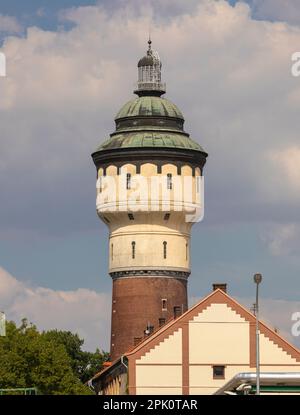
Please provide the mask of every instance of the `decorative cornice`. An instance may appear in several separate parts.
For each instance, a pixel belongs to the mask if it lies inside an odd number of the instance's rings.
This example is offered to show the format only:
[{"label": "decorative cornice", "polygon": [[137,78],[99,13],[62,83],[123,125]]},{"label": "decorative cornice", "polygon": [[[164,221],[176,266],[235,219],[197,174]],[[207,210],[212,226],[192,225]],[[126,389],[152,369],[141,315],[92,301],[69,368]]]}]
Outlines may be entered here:
[{"label": "decorative cornice", "polygon": [[179,271],[169,270],[158,270],[160,269],[152,270],[145,270],[142,269],[138,270],[127,270],[123,271],[111,272],[110,275],[113,280],[121,278],[137,278],[135,277],[142,278],[152,277],[163,278],[173,278],[187,280],[190,274],[190,272]]},{"label": "decorative cornice", "polygon": [[194,167],[200,167],[201,171],[205,164],[207,155],[204,151],[198,151],[190,149],[174,148],[155,148],[139,147],[137,148],[120,148],[97,151],[92,154],[93,161],[97,168],[102,167],[104,168],[109,165],[114,164],[117,166],[121,166],[126,163],[130,162],[139,166],[142,164],[149,162],[156,164],[160,167],[167,162],[181,166],[179,165],[189,164]]}]

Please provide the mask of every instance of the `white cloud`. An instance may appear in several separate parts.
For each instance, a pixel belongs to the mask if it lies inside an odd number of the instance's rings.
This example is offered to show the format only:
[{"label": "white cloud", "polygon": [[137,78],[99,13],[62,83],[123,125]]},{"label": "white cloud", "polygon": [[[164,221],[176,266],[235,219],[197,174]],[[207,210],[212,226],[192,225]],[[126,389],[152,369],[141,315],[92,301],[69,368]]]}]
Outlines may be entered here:
[{"label": "white cloud", "polygon": [[110,315],[111,303],[110,296],[105,293],[98,293],[94,291],[82,288],[72,291],[62,291],[41,287],[34,287],[19,281],[2,268],[0,268],[0,298],[1,310],[5,311],[8,320],[13,320],[18,324],[22,318],[26,317],[30,321],[37,325],[40,330],[54,329],[69,330],[77,334],[85,340],[84,348],[90,350],[94,350],[98,347],[103,350],[108,351],[110,324]]},{"label": "white cloud", "polygon": [[[30,27],[25,38],[8,37],[2,48],[7,57],[8,77],[1,79],[0,112],[1,134],[0,186],[4,195],[2,209],[2,232],[12,228],[40,232],[69,232],[84,227],[94,227],[92,208],[94,196],[94,172],[89,153],[113,131],[113,117],[120,107],[130,98],[136,76],[136,62],[145,51],[152,4],[135,9],[132,2],[122,8],[108,12],[97,6],[75,8],[64,12],[63,16],[74,24],[71,30],[52,32]],[[206,223],[227,223],[239,221],[263,222],[272,217],[279,222],[283,211],[289,217],[291,207],[300,209],[300,201],[293,192],[285,192],[284,197],[278,198],[275,162],[269,155],[284,154],[298,145],[300,97],[299,79],[291,76],[291,54],[300,47],[300,29],[281,23],[264,22],[252,20],[249,6],[240,2],[233,8],[226,1],[199,0],[197,8],[193,1],[193,12],[168,17],[168,24],[161,18],[152,22],[153,47],[159,50],[163,63],[163,76],[167,83],[168,96],[183,110],[186,117],[186,129],[210,154],[206,168]]]},{"label": "white cloud", "polygon": [[[25,317],[36,325],[41,330],[54,329],[69,330],[80,335],[85,341],[84,347],[89,350],[94,350],[98,347],[108,351],[109,347],[110,319],[111,302],[110,295],[80,288],[74,291],[63,291],[40,287],[33,287],[18,280],[0,267],[0,298],[1,310],[5,311],[7,318],[18,322]],[[300,347],[300,338],[292,336],[291,330],[293,322],[291,318],[293,313],[300,311],[300,301],[287,301],[278,299],[262,298],[260,302],[261,306],[261,317],[270,327],[275,328],[289,341]],[[237,298],[238,301],[249,309],[254,301],[254,298]],[[193,296],[190,301],[190,307],[201,299]]]},{"label": "white cloud", "polygon": [[299,257],[300,253],[300,225],[297,223],[285,223],[287,224],[272,225],[268,226],[261,234],[262,240],[266,243],[271,254],[275,256],[292,256]]},{"label": "white cloud", "polygon": [[300,24],[300,13],[299,0],[252,0],[251,4],[254,10],[255,15],[261,18],[270,19],[275,20],[286,21],[292,24]]},{"label": "white cloud", "polygon": [[[291,191],[296,192],[297,196],[299,195],[300,187],[300,146],[293,145],[282,150],[277,150],[271,153],[270,156],[271,159],[274,163],[278,172],[278,176],[281,176],[286,186],[291,188]],[[278,169],[280,165],[280,170]]]},{"label": "white cloud", "polygon": [[9,16],[0,14],[0,32],[17,33],[19,33],[21,30],[22,29],[16,18],[12,16]]}]

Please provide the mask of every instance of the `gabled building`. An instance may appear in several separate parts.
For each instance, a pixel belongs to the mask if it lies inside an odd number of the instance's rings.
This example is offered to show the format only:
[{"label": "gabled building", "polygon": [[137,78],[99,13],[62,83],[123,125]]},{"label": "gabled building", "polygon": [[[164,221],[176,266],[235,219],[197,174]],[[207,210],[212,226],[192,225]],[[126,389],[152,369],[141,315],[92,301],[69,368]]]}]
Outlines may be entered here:
[{"label": "gabled building", "polygon": [[[226,287],[223,283],[219,289],[217,284],[214,291],[179,317],[168,322],[134,348],[123,355],[103,371],[95,375],[91,382],[97,394],[191,394],[213,394],[239,373],[256,372],[256,357],[255,316],[226,293]],[[300,351],[260,320],[259,324],[260,338],[260,359],[261,373],[291,373],[300,372]]]}]

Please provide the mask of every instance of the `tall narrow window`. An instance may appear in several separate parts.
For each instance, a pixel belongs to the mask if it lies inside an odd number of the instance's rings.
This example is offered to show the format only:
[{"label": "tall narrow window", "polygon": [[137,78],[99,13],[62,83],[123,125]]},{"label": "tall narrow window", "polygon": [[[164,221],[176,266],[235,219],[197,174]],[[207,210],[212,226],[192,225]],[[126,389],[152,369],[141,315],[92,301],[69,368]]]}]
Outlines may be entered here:
[{"label": "tall narrow window", "polygon": [[102,190],[102,178],[103,177],[99,176],[99,191],[101,194]]},{"label": "tall narrow window", "polygon": [[132,241],[132,259],[135,259],[135,247],[136,245],[135,241]]},{"label": "tall narrow window", "polygon": [[162,327],[166,322],[166,318],[159,318],[159,327]]},{"label": "tall narrow window", "polygon": [[165,240],[163,243],[163,258],[166,259],[167,257],[167,243]]},{"label": "tall narrow window", "polygon": [[174,315],[174,319],[175,318],[179,317],[182,313],[182,307],[178,306],[174,306],[173,311]]},{"label": "tall narrow window", "polygon": [[186,260],[188,260],[188,243],[186,243]]},{"label": "tall narrow window", "polygon": [[196,189],[197,193],[200,193],[200,184],[201,176],[196,176]]},{"label": "tall narrow window", "polygon": [[134,346],[138,345],[142,340],[142,337],[134,337]]},{"label": "tall narrow window", "polygon": [[126,190],[131,189],[131,174],[129,173],[127,173],[126,178],[126,189],[128,189]]},{"label": "tall narrow window", "polygon": [[168,173],[167,176],[167,188],[168,190],[172,190],[172,174]]},{"label": "tall narrow window", "polygon": [[167,299],[162,299],[162,311],[167,311]]},{"label": "tall narrow window", "polygon": [[111,259],[113,262],[113,244],[111,244]]}]

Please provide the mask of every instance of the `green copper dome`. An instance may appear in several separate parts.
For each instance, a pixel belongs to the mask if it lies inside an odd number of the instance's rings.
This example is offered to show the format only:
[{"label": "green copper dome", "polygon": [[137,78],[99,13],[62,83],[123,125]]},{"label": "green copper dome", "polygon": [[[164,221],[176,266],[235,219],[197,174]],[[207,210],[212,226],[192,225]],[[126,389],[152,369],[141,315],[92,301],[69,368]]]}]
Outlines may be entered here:
[{"label": "green copper dome", "polygon": [[134,92],[138,97],[130,100],[120,109],[115,118],[116,127],[114,132],[110,134],[110,137],[99,146],[93,154],[93,157],[103,152],[103,157],[112,150],[116,154],[119,149],[121,158],[122,149],[132,150],[136,152],[140,149],[145,152],[152,149],[159,150],[173,149],[191,150],[191,152],[197,152],[206,154],[200,145],[189,137],[189,134],[184,131],[184,119],[183,115],[177,106],[167,99],[161,97],[166,91],[165,85],[161,79],[161,62],[158,53],[151,50],[151,41],[149,38],[148,45],[149,45],[147,53],[138,63],[138,81]]},{"label": "green copper dome", "polygon": [[138,132],[132,133],[118,134],[114,135],[107,140],[98,147],[96,151],[100,151],[121,148],[139,148],[144,147],[177,148],[194,150],[204,152],[201,146],[190,138],[185,135],[176,133],[152,132],[149,131],[145,132]]},{"label": "green copper dome", "polygon": [[171,102],[165,98],[154,96],[142,96],[138,98],[133,99],[128,102],[122,107],[118,113],[115,118],[117,120],[121,118],[132,117],[152,116],[153,117],[171,117],[178,118],[183,120],[184,118],[181,112],[176,105]]},{"label": "green copper dome", "polygon": [[110,135],[110,138],[103,142],[96,150],[96,152],[114,149],[150,147],[155,148],[170,148],[187,149],[196,151],[205,152],[202,148],[196,141],[192,140],[189,136],[183,129],[184,118],[178,107],[167,99],[156,96],[150,96],[141,96],[128,102],[123,106],[115,117],[116,125],[116,131]]}]

